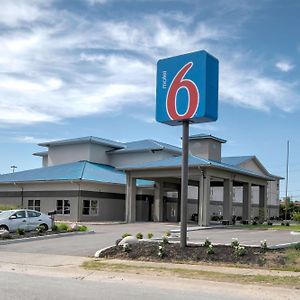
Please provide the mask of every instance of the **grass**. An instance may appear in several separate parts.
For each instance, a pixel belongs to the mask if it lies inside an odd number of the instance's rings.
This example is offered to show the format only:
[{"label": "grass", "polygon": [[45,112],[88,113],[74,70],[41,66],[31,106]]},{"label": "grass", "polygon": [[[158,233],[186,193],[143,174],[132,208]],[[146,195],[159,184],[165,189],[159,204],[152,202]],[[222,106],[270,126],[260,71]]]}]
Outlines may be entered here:
[{"label": "grass", "polygon": [[167,277],[176,276],[182,278],[198,279],[202,279],[214,281],[231,282],[235,282],[247,284],[255,284],[253,283],[287,286],[300,288],[300,284],[299,277],[289,276],[282,276],[260,275],[249,275],[231,274],[218,272],[199,270],[193,270],[181,268],[169,268],[143,265],[135,266],[129,264],[123,263],[115,263],[99,261],[95,260],[96,261],[90,261],[83,263],[82,267],[89,270],[106,271],[110,272],[135,273],[148,275],[169,276]]},{"label": "grass", "polygon": [[235,225],[232,227],[236,228],[253,229],[253,230],[258,229],[266,229],[281,230],[298,231],[300,231],[300,224],[295,224],[297,225],[291,224],[290,226],[274,225],[260,224],[256,224],[258,225]]}]

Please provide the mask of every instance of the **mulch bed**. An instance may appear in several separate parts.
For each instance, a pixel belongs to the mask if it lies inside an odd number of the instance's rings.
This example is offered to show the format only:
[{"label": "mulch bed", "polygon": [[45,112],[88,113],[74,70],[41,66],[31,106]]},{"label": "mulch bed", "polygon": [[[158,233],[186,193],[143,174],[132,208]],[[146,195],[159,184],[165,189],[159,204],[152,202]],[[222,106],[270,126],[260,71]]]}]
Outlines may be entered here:
[{"label": "mulch bed", "polygon": [[106,250],[101,253],[100,257],[105,258],[125,259],[146,261],[187,262],[215,262],[234,263],[249,264],[262,265],[264,262],[266,254],[272,250],[265,251],[258,247],[257,248],[251,247],[246,247],[246,254],[242,256],[238,256],[234,253],[233,248],[229,246],[219,245],[213,246],[214,254],[207,254],[207,247],[195,245],[190,245],[183,249],[181,249],[179,243],[163,244],[165,254],[163,258],[158,257],[158,249],[159,243],[153,242],[139,242],[138,244],[132,245],[129,252],[124,252],[123,247],[121,246],[116,246]]},{"label": "mulch bed", "polygon": [[24,235],[20,235],[16,233],[10,233],[10,238],[1,238],[0,236],[0,241],[5,240],[20,239],[32,237],[45,236],[56,234],[64,233],[67,231],[62,232],[52,231],[47,231],[43,233],[39,233],[36,231],[32,231],[28,232],[24,232],[26,233]]}]

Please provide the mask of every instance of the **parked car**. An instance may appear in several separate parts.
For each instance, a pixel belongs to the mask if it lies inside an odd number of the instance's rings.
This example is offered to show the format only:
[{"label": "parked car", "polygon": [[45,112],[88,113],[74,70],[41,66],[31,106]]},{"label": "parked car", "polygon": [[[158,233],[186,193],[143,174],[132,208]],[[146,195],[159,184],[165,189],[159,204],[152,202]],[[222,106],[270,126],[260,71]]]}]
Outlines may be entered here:
[{"label": "parked car", "polygon": [[19,228],[23,229],[27,231],[35,230],[39,225],[43,225],[47,231],[52,225],[52,221],[51,217],[43,213],[34,210],[22,209],[17,210],[10,210],[4,211],[0,213],[0,230],[7,230],[11,232],[15,231]]}]

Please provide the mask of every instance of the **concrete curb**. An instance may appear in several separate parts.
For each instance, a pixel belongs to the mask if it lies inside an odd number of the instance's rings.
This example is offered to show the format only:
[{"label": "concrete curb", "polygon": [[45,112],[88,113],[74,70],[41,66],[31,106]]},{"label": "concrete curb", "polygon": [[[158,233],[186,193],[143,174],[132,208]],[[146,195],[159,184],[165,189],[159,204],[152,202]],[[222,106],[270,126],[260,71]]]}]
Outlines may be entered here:
[{"label": "concrete curb", "polygon": [[94,231],[89,231],[87,232],[71,232],[55,234],[49,235],[32,237],[16,239],[1,240],[0,242],[0,246],[2,245],[15,244],[27,242],[42,240],[45,240],[59,238],[64,237],[78,235],[82,235],[93,234],[96,232]]},{"label": "concrete curb", "polygon": [[279,249],[283,249],[291,247],[291,246],[299,244],[300,242],[298,241],[299,242],[294,242],[282,244],[275,245],[273,246],[269,246],[268,249],[274,250]]},{"label": "concrete curb", "polygon": [[[225,226],[222,225],[218,226],[213,226],[203,227],[199,226],[195,227],[189,227],[187,228],[187,232],[198,231],[202,230],[215,229],[222,229],[227,227]],[[180,229],[171,229],[170,232],[173,233],[180,233]]]}]

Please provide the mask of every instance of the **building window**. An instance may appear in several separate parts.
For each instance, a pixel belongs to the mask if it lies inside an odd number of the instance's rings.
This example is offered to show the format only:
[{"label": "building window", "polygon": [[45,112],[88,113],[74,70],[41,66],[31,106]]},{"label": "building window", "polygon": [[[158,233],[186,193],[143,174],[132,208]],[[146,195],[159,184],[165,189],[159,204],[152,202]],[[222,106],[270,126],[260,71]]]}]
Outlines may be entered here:
[{"label": "building window", "polygon": [[70,201],[68,200],[57,200],[56,208],[57,214],[64,215],[70,215]]},{"label": "building window", "polygon": [[82,214],[85,215],[94,216],[98,215],[98,200],[83,200],[83,209]]},{"label": "building window", "polygon": [[27,208],[33,210],[40,211],[40,200],[28,200],[28,204]]}]

